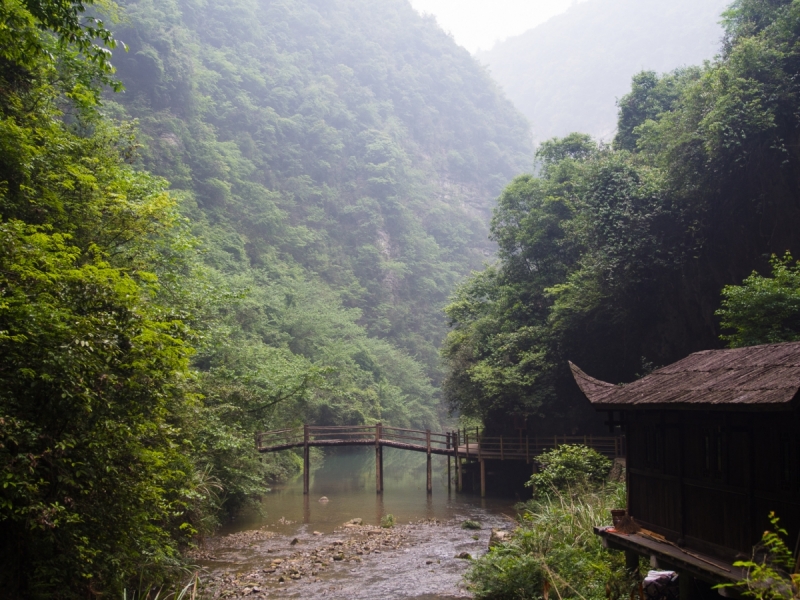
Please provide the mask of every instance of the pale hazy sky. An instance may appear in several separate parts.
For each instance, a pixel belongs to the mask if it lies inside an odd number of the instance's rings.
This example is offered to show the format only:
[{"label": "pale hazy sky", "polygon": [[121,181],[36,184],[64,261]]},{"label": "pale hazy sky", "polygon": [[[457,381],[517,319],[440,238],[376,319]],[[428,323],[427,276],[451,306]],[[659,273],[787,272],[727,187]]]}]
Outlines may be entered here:
[{"label": "pale hazy sky", "polygon": [[572,5],[582,0],[409,0],[417,11],[434,15],[442,28],[452,34],[457,42],[473,53],[480,49],[489,50],[496,42],[522,33],[564,11]]}]

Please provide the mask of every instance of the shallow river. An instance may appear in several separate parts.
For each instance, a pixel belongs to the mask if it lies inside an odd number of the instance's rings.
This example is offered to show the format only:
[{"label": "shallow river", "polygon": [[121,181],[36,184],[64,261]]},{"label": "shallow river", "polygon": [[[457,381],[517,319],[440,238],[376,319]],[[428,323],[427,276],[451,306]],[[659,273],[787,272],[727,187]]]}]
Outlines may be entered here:
[{"label": "shallow river", "polygon": [[[264,499],[260,511],[244,515],[221,531],[198,556],[198,561],[207,571],[207,598],[275,598],[420,599],[469,597],[462,578],[470,562],[457,555],[478,556],[486,551],[491,528],[508,529],[513,528],[514,499],[482,498],[447,490],[447,458],[433,456],[433,494],[426,494],[425,454],[384,448],[384,493],[376,494],[374,451],[365,447],[333,451],[312,468],[310,494],[304,497],[301,477],[274,488]],[[393,529],[378,529],[382,517],[392,513],[397,524]],[[480,522],[481,530],[465,530],[460,525],[468,519]],[[361,525],[343,525],[354,519],[361,519]]]}]

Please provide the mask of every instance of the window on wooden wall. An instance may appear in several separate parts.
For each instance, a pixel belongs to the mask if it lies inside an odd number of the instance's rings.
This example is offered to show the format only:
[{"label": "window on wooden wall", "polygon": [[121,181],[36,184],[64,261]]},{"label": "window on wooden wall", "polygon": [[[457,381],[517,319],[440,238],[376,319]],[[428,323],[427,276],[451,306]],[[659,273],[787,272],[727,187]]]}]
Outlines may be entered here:
[{"label": "window on wooden wall", "polygon": [[664,462],[663,458],[664,444],[664,440],[663,429],[658,426],[651,426],[647,428],[646,451],[646,464],[647,468],[662,470]]},{"label": "window on wooden wall", "polygon": [[715,479],[723,479],[725,470],[725,437],[723,429],[719,426],[714,428],[707,428],[703,430],[703,464],[704,476]]},{"label": "window on wooden wall", "polygon": [[784,430],[780,438],[779,454],[780,484],[783,489],[793,490],[797,484],[797,446],[795,436]]},{"label": "window on wooden wall", "polygon": [[679,475],[681,471],[682,452],[681,445],[681,431],[679,427],[675,426],[670,426],[665,429],[664,450],[664,472],[670,475]]},{"label": "window on wooden wall", "polygon": [[750,482],[751,456],[751,435],[749,429],[742,427],[737,427],[728,432],[728,450],[727,454],[728,464],[728,483],[739,486],[748,486]]}]

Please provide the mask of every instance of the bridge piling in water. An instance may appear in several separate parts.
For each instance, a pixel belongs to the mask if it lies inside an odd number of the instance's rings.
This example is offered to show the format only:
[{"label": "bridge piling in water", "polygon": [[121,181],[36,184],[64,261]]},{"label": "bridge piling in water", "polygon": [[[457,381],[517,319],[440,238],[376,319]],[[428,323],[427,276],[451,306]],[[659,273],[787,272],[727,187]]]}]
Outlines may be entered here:
[{"label": "bridge piling in water", "polygon": [[304,424],[304,443],[303,447],[304,451],[303,460],[303,475],[304,495],[309,495],[310,469],[309,442],[309,432],[308,425]]},{"label": "bridge piling in water", "polygon": [[383,493],[383,472],[382,449],[381,439],[382,435],[382,423],[376,423],[375,442],[376,464],[376,493],[381,494]]},{"label": "bridge piling in water", "polygon": [[426,429],[427,462],[427,484],[426,488],[428,494],[432,494],[432,476],[431,453],[431,431]]},{"label": "bridge piling in water", "polygon": [[[449,453],[447,455],[447,477],[448,495],[451,491],[451,457]],[[451,434],[449,431],[446,435],[446,449],[449,451],[451,447]]]},{"label": "bridge piling in water", "polygon": [[460,433],[456,431],[455,450],[456,469],[457,479],[457,492],[463,492],[463,486],[462,461],[459,453],[460,441]]}]

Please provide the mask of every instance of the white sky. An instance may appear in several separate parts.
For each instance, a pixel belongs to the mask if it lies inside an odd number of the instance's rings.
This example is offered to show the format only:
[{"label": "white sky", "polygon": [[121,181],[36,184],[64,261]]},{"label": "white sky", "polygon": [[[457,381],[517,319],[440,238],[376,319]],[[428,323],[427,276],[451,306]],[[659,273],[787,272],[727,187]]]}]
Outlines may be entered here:
[{"label": "white sky", "polygon": [[414,8],[420,12],[434,15],[442,28],[451,33],[457,42],[473,53],[479,50],[489,50],[496,42],[522,33],[564,11],[580,0],[410,0]]}]

